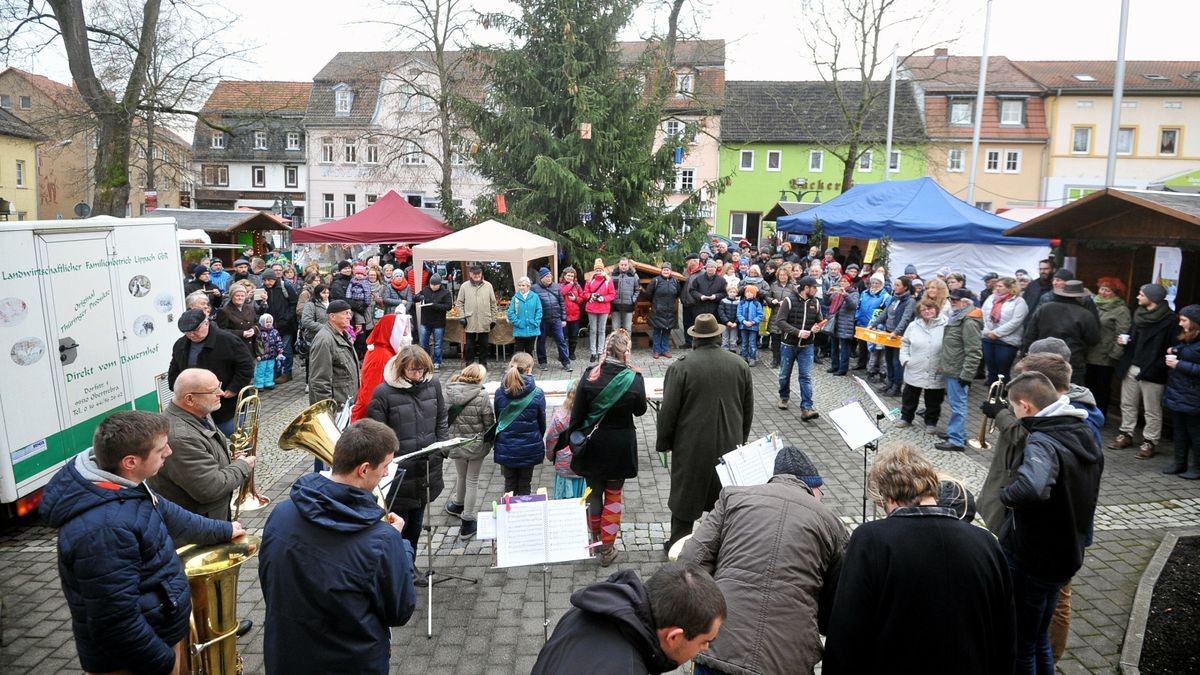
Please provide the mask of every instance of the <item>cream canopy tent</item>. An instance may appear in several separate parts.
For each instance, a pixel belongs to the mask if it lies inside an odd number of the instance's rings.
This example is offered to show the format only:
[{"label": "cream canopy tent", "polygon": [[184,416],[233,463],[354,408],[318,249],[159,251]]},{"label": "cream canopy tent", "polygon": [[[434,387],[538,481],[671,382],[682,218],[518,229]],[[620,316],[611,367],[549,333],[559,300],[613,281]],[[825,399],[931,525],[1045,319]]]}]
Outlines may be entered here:
[{"label": "cream canopy tent", "polygon": [[[434,260],[491,261],[510,263],[514,280],[524,276],[531,261],[550,256],[554,278],[558,278],[557,246],[554,241],[526,231],[509,226],[494,220],[489,220],[432,241],[413,246],[414,269],[420,270],[425,261]],[[420,290],[423,275],[414,275],[415,290]]]}]

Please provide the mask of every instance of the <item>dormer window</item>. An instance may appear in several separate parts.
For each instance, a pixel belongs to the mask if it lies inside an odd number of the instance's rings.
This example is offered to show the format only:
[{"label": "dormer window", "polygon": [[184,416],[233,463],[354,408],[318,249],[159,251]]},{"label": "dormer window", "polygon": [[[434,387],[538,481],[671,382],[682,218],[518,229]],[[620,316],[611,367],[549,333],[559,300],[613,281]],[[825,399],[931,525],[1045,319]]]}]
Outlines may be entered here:
[{"label": "dormer window", "polygon": [[955,100],[951,99],[949,106],[949,123],[956,126],[965,125],[971,125],[973,116],[973,102],[968,100]]},{"label": "dormer window", "polygon": [[1072,76],[1077,80],[1083,82],[1092,82],[1096,80],[1094,76],[1087,74],[1079,73]]},{"label": "dormer window", "polygon": [[684,96],[691,96],[694,92],[694,82],[695,74],[691,71],[681,71],[676,73],[676,94]]},{"label": "dormer window", "polygon": [[223,149],[226,147],[225,138],[225,133],[221,131],[212,131],[211,136],[211,148],[216,149]]},{"label": "dormer window", "polygon": [[349,116],[353,101],[353,92],[345,84],[339,84],[334,88],[335,94],[335,114],[338,116]]},{"label": "dormer window", "polygon": [[1168,81],[1170,77],[1160,74],[1144,74],[1144,77],[1149,80],[1156,81]]}]

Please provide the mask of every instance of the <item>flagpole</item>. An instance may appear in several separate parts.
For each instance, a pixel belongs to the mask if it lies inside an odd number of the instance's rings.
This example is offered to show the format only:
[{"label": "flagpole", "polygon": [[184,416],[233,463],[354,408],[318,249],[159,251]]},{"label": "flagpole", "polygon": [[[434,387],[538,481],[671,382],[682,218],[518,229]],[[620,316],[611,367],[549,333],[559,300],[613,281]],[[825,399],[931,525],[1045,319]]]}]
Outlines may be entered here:
[{"label": "flagpole", "polygon": [[1105,188],[1114,186],[1117,154],[1116,156],[1120,125],[1125,75],[1125,56],[1126,38],[1129,10],[1129,0],[1122,0],[1118,44],[1118,51],[1113,86],[1112,107],[1105,179]]},{"label": "flagpole", "polygon": [[890,177],[890,156],[892,151],[895,102],[896,92],[897,60],[898,42],[893,46],[889,95],[885,158],[883,173],[883,181],[888,181]]},{"label": "flagpole", "polygon": [[974,194],[977,170],[977,159],[980,142],[981,128],[988,59],[988,46],[992,5],[992,0],[987,0],[985,24],[982,49],[980,60],[977,93],[974,108],[971,158],[967,191],[967,203],[973,206],[975,205]]}]

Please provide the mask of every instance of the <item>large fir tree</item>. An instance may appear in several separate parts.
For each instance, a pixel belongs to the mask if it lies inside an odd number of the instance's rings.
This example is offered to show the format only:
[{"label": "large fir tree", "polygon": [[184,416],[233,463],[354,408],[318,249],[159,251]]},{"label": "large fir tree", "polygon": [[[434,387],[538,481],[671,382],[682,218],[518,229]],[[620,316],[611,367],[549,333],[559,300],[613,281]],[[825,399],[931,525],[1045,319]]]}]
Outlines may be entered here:
[{"label": "large fir tree", "polygon": [[[646,261],[661,258],[665,249],[680,239],[683,211],[664,209],[665,191],[674,181],[673,141],[652,153],[651,148],[662,109],[655,97],[642,94],[646,64],[623,69],[615,42],[619,31],[629,22],[636,0],[516,0],[517,13],[485,17],[485,21],[506,32],[513,43],[502,48],[479,51],[479,63],[488,84],[483,103],[474,107],[471,122],[480,139],[479,170],[507,200],[505,220],[556,240],[571,260],[588,260],[592,254],[629,253]],[[482,213],[495,212],[492,194],[478,204]]]}]

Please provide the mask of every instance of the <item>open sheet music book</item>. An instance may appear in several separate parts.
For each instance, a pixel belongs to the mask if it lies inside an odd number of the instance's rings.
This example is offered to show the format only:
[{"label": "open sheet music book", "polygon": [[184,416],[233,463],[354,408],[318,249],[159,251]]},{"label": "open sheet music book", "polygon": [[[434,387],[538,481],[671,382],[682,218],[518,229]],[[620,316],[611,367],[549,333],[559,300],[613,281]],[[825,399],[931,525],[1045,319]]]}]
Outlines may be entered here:
[{"label": "open sheet music book", "polygon": [[579,560],[590,557],[586,507],[579,499],[561,499],[500,505],[496,511],[496,536],[497,568]]},{"label": "open sheet music book", "polygon": [[774,474],[774,464],[776,455],[783,445],[782,439],[773,434],[767,436],[742,446],[722,456],[716,469],[723,487],[735,486],[758,485],[767,483]]}]

